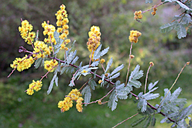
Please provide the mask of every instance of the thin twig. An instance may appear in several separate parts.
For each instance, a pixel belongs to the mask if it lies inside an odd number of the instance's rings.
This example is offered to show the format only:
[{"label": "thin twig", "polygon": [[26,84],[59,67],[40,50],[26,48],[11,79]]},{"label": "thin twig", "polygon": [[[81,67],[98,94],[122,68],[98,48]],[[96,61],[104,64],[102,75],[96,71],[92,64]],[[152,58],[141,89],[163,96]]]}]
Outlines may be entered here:
[{"label": "thin twig", "polygon": [[93,48],[92,50],[89,62],[89,66],[90,68],[92,56],[93,52]]},{"label": "thin twig", "polygon": [[140,113],[136,113],[136,114],[126,119],[114,126],[111,128],[114,128],[128,120],[134,117]]},{"label": "thin twig", "polygon": [[111,89],[106,95],[99,99],[95,101],[89,102],[91,103],[82,103],[85,104],[89,104],[96,103],[100,100],[101,102],[102,100],[103,99],[109,95],[115,88],[115,87]]},{"label": "thin twig", "polygon": [[164,97],[162,101],[160,102],[159,106],[160,106],[167,96],[176,83],[179,77],[183,71],[187,64],[188,66],[189,62],[186,62],[185,64],[178,75],[171,87],[167,93]]},{"label": "thin twig", "polygon": [[90,79],[86,82],[85,82],[81,88],[80,87],[79,92],[90,80],[94,77],[90,77],[92,78]]},{"label": "thin twig", "polygon": [[128,78],[130,66],[131,56],[131,54],[133,42],[131,42],[131,44],[129,56],[128,69],[126,78],[125,87],[127,86]]},{"label": "thin twig", "polygon": [[7,77],[8,78],[11,76],[16,69],[15,67]]},{"label": "thin twig", "polygon": [[155,8],[163,4],[165,2],[162,2],[157,5],[155,5],[151,8],[147,10],[141,12],[144,13],[153,9],[154,8]]},{"label": "thin twig", "polygon": [[150,65],[148,69],[146,75],[145,84],[144,95],[146,92],[147,82],[149,71],[152,65]]},{"label": "thin twig", "polygon": [[47,77],[48,73],[50,73],[51,70],[58,66],[58,64],[54,66],[46,73],[46,74],[41,77],[40,81],[42,81],[44,77]]}]

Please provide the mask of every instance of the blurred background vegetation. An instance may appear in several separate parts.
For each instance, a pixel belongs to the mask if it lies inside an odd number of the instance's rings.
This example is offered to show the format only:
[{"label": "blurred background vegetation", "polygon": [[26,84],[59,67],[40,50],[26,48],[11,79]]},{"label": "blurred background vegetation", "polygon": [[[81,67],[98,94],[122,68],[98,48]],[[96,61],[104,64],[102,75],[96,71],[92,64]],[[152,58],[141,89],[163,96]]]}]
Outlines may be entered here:
[{"label": "blurred background vegetation", "polygon": [[[0,39],[1,43],[0,50],[1,57],[0,62],[0,127],[28,127],[26,128],[39,127],[111,127],[130,116],[137,113],[136,104],[133,105],[133,100],[120,101],[116,110],[113,112],[105,105],[99,106],[95,104],[84,107],[83,113],[79,113],[73,108],[67,112],[61,113],[57,106],[58,101],[64,98],[64,95],[70,91],[68,85],[71,74],[60,76],[59,83],[60,87],[55,87],[51,94],[47,95],[46,91],[52,76],[51,73],[47,79],[43,80],[43,89],[32,96],[27,96],[24,91],[33,79],[37,80],[46,72],[42,69],[31,69],[20,73],[16,72],[8,79],[6,77],[12,70],[9,66],[16,57],[21,57],[25,54],[19,54],[18,51],[19,46],[23,46],[30,49],[30,48],[21,38],[18,31],[21,19],[26,19],[34,26],[34,30],[40,30],[40,40],[43,40],[41,23],[48,20],[55,25],[55,14],[61,4],[65,4],[69,15],[70,37],[72,41],[76,40],[75,46],[81,61],[85,64],[88,62],[88,57],[89,53],[86,44],[88,37],[88,32],[91,26],[95,25],[100,27],[102,35],[102,41],[103,47],[110,47],[109,53],[105,58],[106,60],[112,57],[114,61],[112,69],[123,63],[127,66],[130,44],[128,40],[129,31],[133,29],[139,30],[142,34],[138,43],[133,45],[133,53],[135,57],[132,61],[132,70],[138,63],[145,73],[151,60],[156,64],[150,71],[149,81],[154,82],[159,79],[159,92],[163,95],[163,88],[170,87],[185,62],[190,61],[192,57],[191,55],[192,49],[191,37],[190,33],[185,39],[178,40],[175,32],[163,34],[159,32],[159,27],[167,22],[171,22],[172,18],[175,14],[179,14],[178,8],[173,5],[167,5],[159,7],[155,16],[151,16],[150,12],[145,13],[141,24],[133,19],[133,15],[134,11],[148,9],[153,5],[149,4],[145,4],[145,0],[130,1],[126,0],[69,0],[2,0],[0,7]],[[192,82],[191,77],[192,73],[191,66],[187,66],[176,85],[181,87],[183,90],[182,96],[188,98],[190,104],[192,102],[189,98],[192,90],[190,86]],[[103,88],[98,87],[91,100],[97,99],[107,93]],[[134,118],[119,126],[123,128],[131,127],[130,124],[136,119]],[[125,81],[126,70],[124,69],[119,80]],[[86,81],[86,77],[75,83],[80,86]],[[154,4],[160,2],[160,0],[154,0]],[[159,122],[162,117],[157,116]],[[158,123],[156,127],[162,127]],[[142,90],[135,90],[136,93]],[[140,81],[144,83],[144,78]],[[154,104],[159,102],[154,100]]]}]

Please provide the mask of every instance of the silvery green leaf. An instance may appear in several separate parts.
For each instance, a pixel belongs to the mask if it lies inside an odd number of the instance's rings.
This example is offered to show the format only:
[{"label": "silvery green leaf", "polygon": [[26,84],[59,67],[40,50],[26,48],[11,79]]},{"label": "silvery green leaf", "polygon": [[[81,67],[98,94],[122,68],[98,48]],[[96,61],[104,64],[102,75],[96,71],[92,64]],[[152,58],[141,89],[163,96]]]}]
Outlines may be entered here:
[{"label": "silvery green leaf", "polygon": [[72,48],[75,46],[76,40],[74,40],[71,47]]},{"label": "silvery green leaf", "polygon": [[123,64],[119,66],[112,71],[111,75],[112,75],[118,72],[125,67],[124,66]]},{"label": "silvery green leaf", "polygon": [[189,126],[192,127],[192,122],[190,118],[189,122]]},{"label": "silvery green leaf", "polygon": [[52,79],[49,86],[47,93],[47,94],[51,94],[50,93],[53,87],[54,81],[53,79]]},{"label": "silvery green leaf", "polygon": [[164,2],[173,2],[177,0],[175,0],[164,0]]},{"label": "silvery green leaf", "polygon": [[56,31],[54,33],[54,37],[57,43],[60,43],[59,33]]},{"label": "silvery green leaf", "polygon": [[132,87],[127,86],[125,87],[121,88],[123,89],[118,89],[117,91],[117,95],[124,94],[122,95],[127,95],[131,92],[129,91],[132,91]]},{"label": "silvery green leaf", "polygon": [[145,100],[143,100],[141,112],[145,112],[147,108],[147,101]]},{"label": "silvery green leaf", "polygon": [[174,100],[173,103],[180,104],[186,104],[187,102],[186,103],[187,99],[183,98],[178,98]]},{"label": "silvery green leaf", "polygon": [[143,93],[144,92],[140,92],[138,95],[138,97],[142,97]]},{"label": "silvery green leaf", "polygon": [[[94,57],[99,56],[98,55],[101,49],[102,45],[103,44],[100,44],[97,49],[96,49],[94,53]],[[95,59],[96,58],[94,58],[94,59]]]},{"label": "silvery green leaf", "polygon": [[120,76],[120,72],[117,73],[109,78],[110,80],[111,78],[111,80],[116,78]]},{"label": "silvery green leaf", "polygon": [[121,99],[127,99],[128,98],[127,94],[128,95],[131,90],[132,92],[132,88],[127,86],[126,88],[124,83],[120,84],[119,82],[119,85],[116,85],[117,97]]},{"label": "silvery green leaf", "polygon": [[136,65],[135,69],[133,70],[131,74],[135,74],[139,71],[140,67],[139,65]]},{"label": "silvery green leaf", "polygon": [[180,115],[180,119],[185,118],[185,117],[190,115],[191,113],[192,115],[192,105],[187,106],[189,107],[183,109]]},{"label": "silvery green leaf", "polygon": [[130,81],[133,79],[138,79],[142,77],[143,75],[143,71],[141,69],[139,72],[140,66],[138,64],[133,71],[132,70],[131,74],[129,78],[129,82]]},{"label": "silvery green leaf", "polygon": [[65,60],[67,58],[71,49],[69,49],[65,52],[64,56]]},{"label": "silvery green leaf", "polygon": [[177,128],[188,128],[188,127],[186,123],[185,119],[180,120],[182,121],[177,122]]},{"label": "silvery green leaf", "polygon": [[129,97],[125,94],[119,94],[116,96],[120,99],[127,99]]},{"label": "silvery green leaf", "polygon": [[140,88],[141,84],[142,83],[136,80],[131,80],[130,82],[129,80],[128,86],[133,86],[137,88]]},{"label": "silvery green leaf", "polygon": [[80,69],[82,67],[82,63],[81,61],[78,67]]},{"label": "silvery green leaf", "polygon": [[58,76],[57,78],[56,76],[55,81],[56,86],[58,86]]},{"label": "silvery green leaf", "polygon": [[148,89],[149,90],[150,90],[159,82],[157,81],[155,82],[153,83],[155,84],[151,83],[149,84]]},{"label": "silvery green leaf", "polygon": [[[118,90],[123,89],[125,85],[123,84],[125,83],[121,84],[119,83],[119,79],[116,83],[116,90]],[[118,83],[117,84],[117,82],[118,82]]]},{"label": "silvery green leaf", "polygon": [[60,50],[60,48],[58,48],[55,52],[54,50],[54,55],[58,55],[57,54]]},{"label": "silvery green leaf", "polygon": [[76,72],[73,76],[71,80],[69,85],[70,87],[75,86],[74,82],[75,80],[80,78],[81,74],[81,72]]},{"label": "silvery green leaf", "polygon": [[140,118],[132,123],[131,125],[133,126],[131,127],[135,127],[136,126],[146,119],[147,116]]},{"label": "silvery green leaf", "polygon": [[117,105],[118,98],[117,97],[115,89],[111,94],[109,98],[108,106],[110,107],[112,111],[116,109]]},{"label": "silvery green leaf", "polygon": [[169,23],[164,25],[160,27],[160,31],[163,33],[169,32],[174,29],[175,25],[179,22],[176,21],[175,22]]},{"label": "silvery green leaf", "polygon": [[112,58],[111,58],[108,63],[106,68],[105,73],[106,73],[112,64],[113,60]]},{"label": "silvery green leaf", "polygon": [[165,121],[169,118],[166,117],[159,122],[162,123],[167,122]]},{"label": "silvery green leaf", "polygon": [[145,122],[143,126],[145,128],[147,128],[149,125],[151,121],[151,116],[148,116],[148,117]]},{"label": "silvery green leaf", "polygon": [[71,68],[70,73],[73,73],[74,72],[76,68],[74,67],[69,67]]},{"label": "silvery green leaf", "polygon": [[177,125],[175,123],[171,125],[171,128],[173,128]]},{"label": "silvery green leaf", "polygon": [[95,61],[90,65],[94,67],[99,65],[99,61]]},{"label": "silvery green leaf", "polygon": [[81,93],[82,93],[83,96],[84,94],[84,100],[85,106],[89,105],[86,103],[89,103],[91,98],[91,90],[89,86],[85,86],[87,87],[84,87]]},{"label": "silvery green leaf", "polygon": [[180,7],[184,8],[186,10],[191,11],[192,9],[189,8],[189,7],[177,0],[176,2],[180,5]]},{"label": "silvery green leaf", "polygon": [[134,76],[134,79],[140,79],[143,75],[143,71],[141,70],[135,74],[134,74],[133,78]]},{"label": "silvery green leaf", "polygon": [[103,82],[101,83],[101,87],[104,86],[104,82],[105,76],[103,73],[102,76],[101,75],[102,79]]},{"label": "silvery green leaf", "polygon": [[174,112],[166,116],[170,118],[175,117],[180,113],[178,112]]},{"label": "silvery green leaf", "polygon": [[187,32],[184,25],[182,24],[177,24],[175,28],[174,28],[177,32],[178,38],[180,39],[184,37],[186,37],[187,33]]},{"label": "silvery green leaf", "polygon": [[35,42],[38,41],[39,31],[37,31],[35,39]]},{"label": "silvery green leaf", "polygon": [[96,85],[97,86],[96,82],[92,79],[87,83],[90,85],[93,91],[94,90],[95,90]]},{"label": "silvery green leaf", "polygon": [[120,80],[117,80],[115,83],[116,88],[118,86],[120,86],[121,82]]},{"label": "silvery green leaf", "polygon": [[147,95],[143,94],[145,95],[143,95],[146,100],[157,99],[155,98],[159,97],[159,93],[154,94],[152,93],[151,93]]},{"label": "silvery green leaf", "polygon": [[105,47],[105,49],[101,51],[100,56],[100,57],[104,55],[108,52],[109,48],[108,46],[106,49]]},{"label": "silvery green leaf", "polygon": [[153,3],[153,0],[145,0],[145,3]]},{"label": "silvery green leaf", "polygon": [[178,98],[179,94],[181,93],[182,89],[180,87],[176,89],[172,94],[172,95],[170,99],[170,101],[173,101]]},{"label": "silvery green leaf", "polygon": [[61,68],[61,65],[59,61],[58,64],[58,65],[55,71],[56,72],[60,72]]},{"label": "silvery green leaf", "polygon": [[179,107],[178,107],[173,104],[166,104],[166,108],[170,108],[168,109],[175,112],[179,110]]},{"label": "silvery green leaf", "polygon": [[182,25],[187,25],[192,22],[191,16],[188,14],[184,14],[186,15],[182,16],[182,19],[180,23],[184,24]]},{"label": "silvery green leaf", "polygon": [[157,112],[160,113],[161,109],[161,107],[159,107],[158,109],[157,107]]},{"label": "silvery green leaf", "polygon": [[61,41],[57,42],[56,40],[57,44],[55,46],[54,44],[54,49],[60,49],[61,45],[63,42],[63,40],[62,39],[58,39]]},{"label": "silvery green leaf", "polygon": [[[85,76],[91,73],[87,70],[89,69],[85,69],[81,71],[81,74]],[[87,72],[84,72],[85,71]]]},{"label": "silvery green leaf", "polygon": [[182,18],[182,16],[180,15],[174,15],[174,19],[173,17],[174,20],[178,20]]},{"label": "silvery green leaf", "polygon": [[[164,96],[166,96],[165,101],[166,99],[170,99],[171,96],[171,92],[166,88],[166,89],[164,89]],[[167,96],[166,95],[167,95]]]},{"label": "silvery green leaf", "polygon": [[73,87],[74,85],[71,81],[69,85],[71,87]]},{"label": "silvery green leaf", "polygon": [[79,58],[80,57],[76,56],[71,63],[72,64],[76,63],[76,62]]},{"label": "silvery green leaf", "polygon": [[67,68],[69,68],[64,66],[65,67],[61,68],[60,75],[62,75],[66,69]]},{"label": "silvery green leaf", "polygon": [[35,65],[34,65],[36,69],[40,66],[43,59],[42,58],[38,58],[35,62]]},{"label": "silvery green leaf", "polygon": [[154,127],[156,123],[156,119],[157,118],[153,117],[151,122],[151,126],[153,126]]},{"label": "silvery green leaf", "polygon": [[78,80],[80,78],[81,74],[80,73],[76,79]]},{"label": "silvery green leaf", "polygon": [[92,73],[95,73],[92,75],[94,75],[93,77],[95,80],[96,76],[96,71],[98,70],[96,70]]},{"label": "silvery green leaf", "polygon": [[156,90],[157,89],[159,88],[157,87],[154,88],[148,92],[152,92]]},{"label": "silvery green leaf", "polygon": [[73,52],[74,51],[70,52],[70,53],[67,57],[66,61],[69,65],[71,62],[74,58],[76,54],[76,50]]},{"label": "silvery green leaf", "polygon": [[56,72],[53,77],[51,81],[48,89],[47,94],[50,94],[51,90],[52,92],[53,85],[55,81],[55,79],[57,76],[57,72]]}]

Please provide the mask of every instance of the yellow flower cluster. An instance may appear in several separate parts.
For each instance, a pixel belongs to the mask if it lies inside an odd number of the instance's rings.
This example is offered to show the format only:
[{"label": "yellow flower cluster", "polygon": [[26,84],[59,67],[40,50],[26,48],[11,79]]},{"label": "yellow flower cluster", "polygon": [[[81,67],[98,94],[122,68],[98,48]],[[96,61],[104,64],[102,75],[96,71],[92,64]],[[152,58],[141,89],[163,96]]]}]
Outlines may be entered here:
[{"label": "yellow flower cluster", "polygon": [[76,103],[76,108],[78,112],[82,112],[83,108],[82,107],[82,101],[85,100],[81,97],[79,97],[76,102],[77,104]]},{"label": "yellow flower cluster", "polygon": [[76,109],[80,112],[82,112],[83,108],[82,109],[82,104],[83,98],[80,96],[82,96],[80,92],[78,92],[80,91],[76,89],[72,89],[72,91],[65,97],[63,101],[59,101],[58,106],[58,108],[60,108],[62,113],[63,112],[64,112],[69,110],[73,105],[73,100],[75,100],[77,104],[76,105]]},{"label": "yellow flower cluster", "polygon": [[93,56],[95,51],[98,47],[100,45],[100,41],[101,37],[100,38],[101,34],[100,29],[98,26],[92,26],[88,34],[89,36],[88,43],[87,41],[87,46],[88,50],[92,53],[90,56],[91,59],[93,59]]},{"label": "yellow flower cluster", "polygon": [[138,20],[136,19],[142,19],[143,17],[141,9],[140,11],[135,11],[134,15],[134,19]]},{"label": "yellow flower cluster", "polygon": [[39,91],[41,89],[42,85],[42,81],[39,81],[39,80],[35,82],[34,79],[30,85],[29,83],[29,87],[26,91],[26,92],[28,95],[32,95],[34,93],[34,89],[36,91]]},{"label": "yellow flower cluster", "polygon": [[56,43],[56,41],[54,37],[55,27],[56,26],[50,25],[44,21],[42,24],[42,26],[44,29],[43,33],[44,35],[48,35],[48,38],[46,38],[45,37],[44,42],[49,43],[57,44]]},{"label": "yellow flower cluster", "polygon": [[44,68],[50,72],[53,72],[55,68],[58,64],[59,63],[55,60],[46,60],[44,63]]},{"label": "yellow flower cluster", "polygon": [[105,61],[105,59],[101,59],[100,62],[102,65]]},{"label": "yellow flower cluster", "polygon": [[153,8],[153,12],[150,13],[154,16],[156,14],[157,8]]},{"label": "yellow flower cluster", "polygon": [[10,67],[15,69],[16,68],[19,72],[24,70],[30,68],[31,66],[34,62],[33,56],[32,58],[30,55],[29,59],[27,55],[26,55],[22,58],[16,58],[13,62],[13,64],[10,64]]},{"label": "yellow flower cluster", "polygon": [[72,41],[69,39],[67,39],[65,40],[64,41],[61,45],[61,48],[59,49],[63,49],[67,51],[68,49],[69,48],[65,46],[70,42]]},{"label": "yellow flower cluster", "polygon": [[104,81],[101,80],[99,80],[98,83],[100,84]]},{"label": "yellow flower cluster", "polygon": [[31,32],[33,28],[34,27],[30,24],[29,23],[27,20],[25,20],[21,22],[21,28],[19,25],[19,29],[18,27],[20,34],[21,32],[21,37],[26,41],[24,42],[28,42],[26,43],[30,45],[33,43],[35,36],[35,32]]},{"label": "yellow flower cluster", "polygon": [[34,44],[34,46],[33,57],[38,58],[43,58],[47,56],[45,55],[50,55],[51,53],[51,51],[52,49],[48,47],[49,46],[42,41],[36,41]]},{"label": "yellow flower cluster", "polygon": [[141,36],[141,33],[138,31],[131,30],[130,33],[129,39],[131,43],[132,42],[137,43],[138,41],[138,37]]},{"label": "yellow flower cluster", "polygon": [[130,58],[133,59],[134,57],[134,55],[130,55]]},{"label": "yellow flower cluster", "polygon": [[64,42],[61,46],[61,49],[69,50],[68,49],[65,45],[69,43],[70,41],[70,39],[66,39],[69,33],[69,26],[67,25],[69,21],[67,17],[68,17],[67,12],[65,9],[65,5],[62,4],[60,7],[60,11],[59,9],[56,14],[55,13],[57,21],[56,23],[57,27],[58,25],[57,32],[62,34],[58,37],[64,40]]},{"label": "yellow flower cluster", "polygon": [[152,66],[154,66],[154,63],[152,62],[148,63]]}]

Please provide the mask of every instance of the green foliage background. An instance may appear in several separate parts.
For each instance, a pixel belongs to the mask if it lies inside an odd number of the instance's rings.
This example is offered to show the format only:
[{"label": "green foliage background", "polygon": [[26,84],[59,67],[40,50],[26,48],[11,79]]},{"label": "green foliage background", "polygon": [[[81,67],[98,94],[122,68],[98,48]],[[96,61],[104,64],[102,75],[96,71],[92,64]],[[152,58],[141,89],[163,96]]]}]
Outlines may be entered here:
[{"label": "green foliage background", "polygon": [[[130,30],[135,29],[141,31],[142,35],[138,43],[133,45],[133,53],[135,57],[132,62],[133,67],[134,68],[136,64],[140,64],[145,73],[149,65],[149,61],[153,61],[155,65],[151,70],[149,76],[149,80],[153,79],[160,80],[159,87],[160,85],[159,91],[165,87],[170,87],[177,74],[186,61],[191,61],[191,35],[189,35],[184,39],[178,40],[174,31],[170,33],[163,34],[159,32],[159,27],[167,22],[171,21],[174,15],[165,13],[171,8],[174,14],[180,13],[176,11],[177,7],[171,5],[159,7],[155,16],[150,15],[150,12],[145,13],[141,24],[133,19],[133,15],[134,11],[147,9],[152,6],[149,4],[145,4],[145,0],[132,1],[124,0],[80,0],[82,1],[74,0],[69,1],[65,0],[45,0],[2,0],[0,7],[0,39],[1,43],[0,52],[1,56],[0,61],[0,83],[0,99],[1,113],[0,117],[1,127],[18,127],[22,126],[26,127],[31,126],[35,127],[52,126],[57,127],[65,125],[72,127],[77,127],[79,123],[80,127],[111,127],[128,117],[134,114],[134,107],[130,107],[131,101],[122,101],[118,107],[117,112],[111,112],[110,109],[106,106],[91,105],[84,109],[83,114],[77,113],[75,109],[69,111],[61,114],[57,106],[57,102],[64,97],[65,93],[69,92],[67,85],[69,83],[70,75],[60,76],[60,87],[55,89],[53,93],[47,96],[46,93],[50,78],[44,81],[44,89],[34,96],[29,97],[24,92],[31,80],[40,78],[40,76],[44,74],[42,69],[37,70],[33,69],[20,73],[15,72],[12,77],[13,78],[6,79],[6,77],[11,70],[9,65],[14,59],[16,57],[24,55],[18,53],[18,47],[22,46],[30,48],[20,37],[18,30],[21,18],[27,20],[34,26],[34,30],[40,30],[40,40],[43,40],[41,22],[49,20],[54,26],[56,21],[54,15],[61,4],[65,4],[69,15],[70,38],[77,41],[76,44],[77,51],[84,63],[88,62],[88,57],[89,53],[86,47],[86,43],[88,37],[87,33],[92,25],[100,26],[102,35],[102,43],[104,47],[110,46],[110,50],[106,59],[113,57],[114,63],[112,66],[115,67],[122,63],[127,64],[130,44],[128,40],[129,32]],[[191,67],[187,67],[187,72],[183,73],[185,77],[179,79],[184,87],[183,92],[189,92],[185,94],[186,98],[189,98],[190,89],[188,85],[191,85],[187,81],[191,76]],[[98,91],[94,93],[94,99],[98,98],[107,93],[98,87]],[[126,127],[131,124],[131,120],[121,126],[119,127]],[[124,80],[126,72],[124,71],[120,80]],[[81,79],[78,86],[81,86],[85,79]],[[102,120],[107,122],[100,121]]]}]

